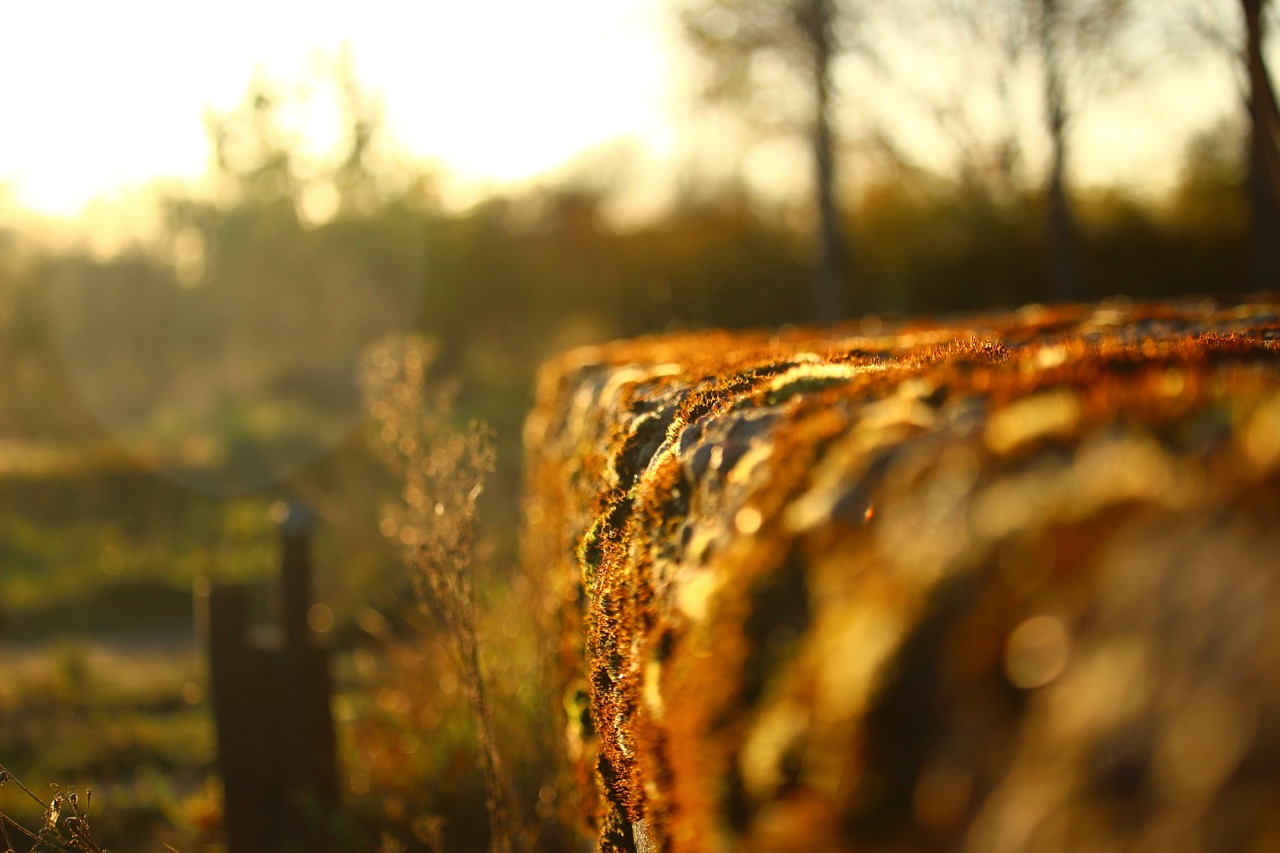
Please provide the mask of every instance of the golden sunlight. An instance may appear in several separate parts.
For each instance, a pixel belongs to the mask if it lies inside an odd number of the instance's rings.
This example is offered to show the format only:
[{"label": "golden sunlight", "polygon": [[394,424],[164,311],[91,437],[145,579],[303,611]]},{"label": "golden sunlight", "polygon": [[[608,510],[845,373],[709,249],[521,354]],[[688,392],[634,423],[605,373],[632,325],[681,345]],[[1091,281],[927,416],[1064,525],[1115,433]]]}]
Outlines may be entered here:
[{"label": "golden sunlight", "polygon": [[362,84],[380,94],[391,134],[416,156],[444,163],[454,178],[480,186],[518,180],[555,167],[582,149],[624,135],[661,144],[664,63],[658,10],[652,0],[600,3],[589,0],[557,0],[536,4],[418,4],[412,9],[383,0],[352,9],[328,4],[225,2],[198,15],[189,7],[147,0],[127,0],[106,5],[74,4],[75,25],[68,26],[66,6],[28,3],[0,12],[0,79],[7,81],[0,149],[0,179],[21,206],[47,215],[73,216],[92,198],[161,178],[196,179],[204,172],[209,154],[201,115],[208,109],[225,110],[236,104],[255,69],[271,80],[299,80],[321,59],[348,49]]}]

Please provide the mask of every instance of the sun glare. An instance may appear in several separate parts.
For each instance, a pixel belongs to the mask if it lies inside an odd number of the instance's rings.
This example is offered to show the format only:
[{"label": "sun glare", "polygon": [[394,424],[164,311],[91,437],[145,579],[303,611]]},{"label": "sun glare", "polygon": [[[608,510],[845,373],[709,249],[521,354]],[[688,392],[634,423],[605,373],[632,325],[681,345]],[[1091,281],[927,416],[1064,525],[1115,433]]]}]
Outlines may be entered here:
[{"label": "sun glare", "polygon": [[[94,198],[137,199],[137,187],[161,179],[195,180],[209,168],[203,113],[235,108],[255,74],[285,85],[306,79],[321,64],[347,51],[360,84],[378,96],[390,135],[408,155],[441,166],[447,199],[459,201],[554,170],[582,151],[624,138],[662,162],[686,156],[725,165],[714,123],[693,111],[691,83],[683,83],[670,0],[548,0],[536,4],[506,0],[483,4],[424,2],[409,7],[386,0],[371,0],[357,9],[335,5],[228,0],[197,15],[186,5],[150,0],[120,0],[109,4],[7,4],[0,13],[0,76],[7,84],[0,110],[0,200],[47,216],[74,217]],[[1236,101],[1229,63],[1211,57],[1183,66],[1145,69],[1133,91],[1084,111],[1076,125],[1073,179],[1080,187],[1117,182],[1157,191],[1176,179],[1182,151],[1173,141],[1187,138]],[[910,161],[947,171],[962,153],[921,110],[911,110],[896,89],[856,84],[858,98],[846,100],[843,133],[852,146],[887,129]],[[910,33],[890,46],[910,83],[980,128],[1005,119],[981,103],[970,103],[968,83],[958,84],[922,33]],[[740,158],[748,185],[768,194],[785,193],[805,184],[809,168],[799,147],[765,144]],[[1032,169],[1042,168],[1047,152],[1033,85],[1023,100],[1020,130]],[[318,115],[300,116],[295,124],[309,153],[333,144],[341,124],[315,98]],[[319,197],[305,200],[319,218],[333,202]],[[849,174],[866,174],[856,162]]]},{"label": "sun glare", "polygon": [[48,215],[73,216],[92,198],[163,177],[196,179],[209,162],[201,113],[234,107],[255,72],[282,83],[302,79],[318,60],[349,49],[360,82],[381,97],[391,134],[413,155],[440,162],[452,174],[466,181],[495,184],[523,179],[557,166],[582,149],[616,137],[659,138],[662,134],[663,57],[653,0],[600,3],[589,0],[557,0],[543,3],[419,4],[411,9],[387,1],[341,11],[323,4],[224,2],[207,18],[196,18],[187,7],[144,0],[123,0],[109,5],[74,4],[74,27],[64,4],[25,4],[0,11],[0,78],[8,81],[0,146],[0,178],[21,206]]}]

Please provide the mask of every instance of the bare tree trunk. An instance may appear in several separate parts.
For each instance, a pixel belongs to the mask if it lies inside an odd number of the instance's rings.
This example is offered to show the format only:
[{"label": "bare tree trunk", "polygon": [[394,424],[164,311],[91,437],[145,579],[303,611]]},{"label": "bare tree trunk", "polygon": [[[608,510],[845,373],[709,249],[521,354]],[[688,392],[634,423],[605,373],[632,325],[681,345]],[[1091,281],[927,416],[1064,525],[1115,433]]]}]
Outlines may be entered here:
[{"label": "bare tree trunk", "polygon": [[1048,210],[1049,271],[1050,297],[1063,301],[1077,299],[1081,296],[1077,227],[1067,187],[1068,146],[1066,134],[1069,117],[1057,39],[1058,21],[1058,0],[1040,0],[1040,42],[1044,71],[1046,120],[1052,147],[1051,159],[1046,191]]},{"label": "bare tree trunk", "polygon": [[832,65],[834,49],[832,38],[833,0],[801,0],[800,16],[813,50],[813,82],[815,97],[815,112],[812,136],[816,204],[819,218],[819,254],[812,284],[811,301],[816,320],[827,321],[848,316],[847,277],[850,265],[850,253],[843,227],[837,199],[837,170],[834,152],[832,121]]},{"label": "bare tree trunk", "polygon": [[1270,0],[1242,0],[1246,36],[1245,55],[1249,84],[1249,107],[1250,128],[1248,158],[1248,194],[1250,203],[1253,252],[1253,283],[1260,287],[1275,287],[1280,280],[1280,151],[1277,145],[1277,135],[1280,131],[1280,110],[1277,106],[1276,94],[1269,75],[1264,54],[1265,40],[1264,16]]}]

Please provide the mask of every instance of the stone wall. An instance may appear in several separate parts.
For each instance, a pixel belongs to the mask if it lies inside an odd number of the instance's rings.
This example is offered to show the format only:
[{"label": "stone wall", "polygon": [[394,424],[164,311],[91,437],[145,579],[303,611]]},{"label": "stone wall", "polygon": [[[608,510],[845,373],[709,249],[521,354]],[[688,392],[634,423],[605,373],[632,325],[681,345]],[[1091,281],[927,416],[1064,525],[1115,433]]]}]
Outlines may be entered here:
[{"label": "stone wall", "polygon": [[567,766],[577,778],[582,825],[603,850],[715,851],[970,850],[1280,850],[1280,302],[1262,298],[1235,308],[1206,303],[1030,308],[1012,314],[769,334],[675,336],[576,350],[545,366],[525,438],[528,455],[525,560],[545,580],[559,638]]}]

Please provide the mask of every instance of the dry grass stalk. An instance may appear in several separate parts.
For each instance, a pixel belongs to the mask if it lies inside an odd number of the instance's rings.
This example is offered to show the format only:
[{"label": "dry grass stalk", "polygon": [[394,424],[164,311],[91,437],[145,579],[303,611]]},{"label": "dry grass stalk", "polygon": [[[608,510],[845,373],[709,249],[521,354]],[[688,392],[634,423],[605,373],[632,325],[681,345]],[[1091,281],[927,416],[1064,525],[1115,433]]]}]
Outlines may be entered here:
[{"label": "dry grass stalk", "polygon": [[89,823],[88,814],[93,792],[86,791],[83,811],[78,794],[57,789],[52,799],[47,804],[4,767],[0,765],[0,786],[10,782],[23,791],[43,812],[39,830],[32,831],[5,813],[0,812],[0,839],[5,845],[4,853],[12,853],[15,849],[9,830],[33,843],[32,853],[108,853],[93,838]]},{"label": "dry grass stalk", "polygon": [[476,731],[478,762],[484,779],[492,853],[511,853],[512,832],[507,793],[510,789],[497,743],[492,706],[480,661],[472,562],[475,540],[476,504],[496,460],[489,427],[474,419],[463,432],[452,424],[457,383],[425,381],[437,348],[427,339],[411,336],[393,338],[375,347],[366,360],[363,382],[366,406],[378,430],[374,445],[386,466],[401,485],[400,501],[385,511],[380,521],[381,531],[398,546],[401,561],[409,571],[422,606],[443,622]]}]

